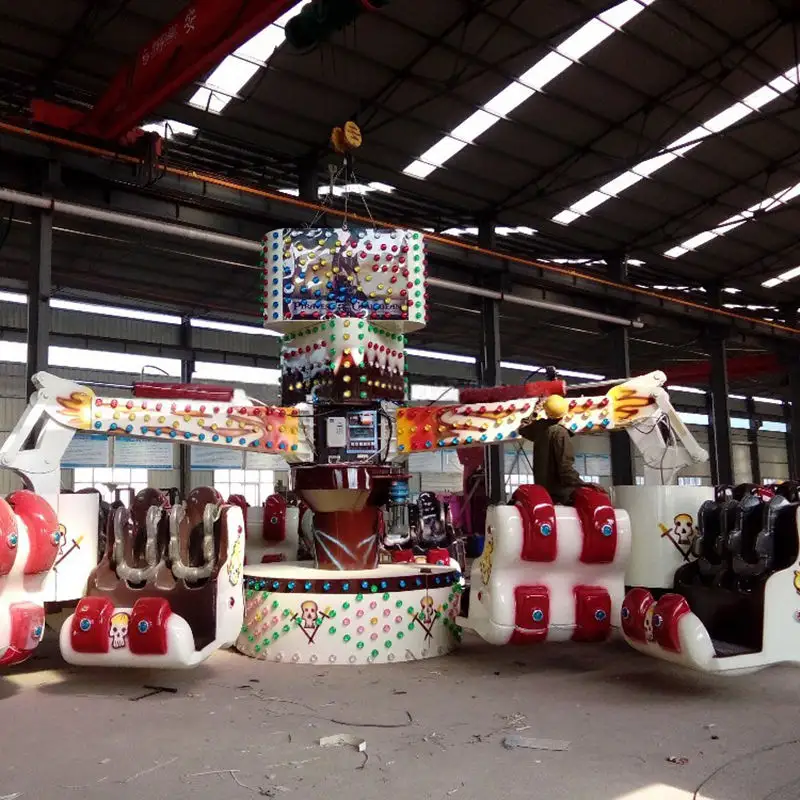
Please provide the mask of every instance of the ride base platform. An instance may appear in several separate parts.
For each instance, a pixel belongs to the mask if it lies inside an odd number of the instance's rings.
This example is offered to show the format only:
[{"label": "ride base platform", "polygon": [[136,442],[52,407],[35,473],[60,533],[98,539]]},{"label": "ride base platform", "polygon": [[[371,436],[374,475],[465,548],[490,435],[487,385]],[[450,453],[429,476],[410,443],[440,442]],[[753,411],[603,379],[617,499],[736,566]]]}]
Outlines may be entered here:
[{"label": "ride base platform", "polygon": [[461,639],[461,629],[456,622],[462,591],[460,572],[447,566],[408,564],[388,564],[367,570],[337,571],[318,569],[306,561],[245,566],[245,617],[236,647],[243,654],[268,661],[315,664],[358,665],[417,660],[445,655],[456,648]]}]

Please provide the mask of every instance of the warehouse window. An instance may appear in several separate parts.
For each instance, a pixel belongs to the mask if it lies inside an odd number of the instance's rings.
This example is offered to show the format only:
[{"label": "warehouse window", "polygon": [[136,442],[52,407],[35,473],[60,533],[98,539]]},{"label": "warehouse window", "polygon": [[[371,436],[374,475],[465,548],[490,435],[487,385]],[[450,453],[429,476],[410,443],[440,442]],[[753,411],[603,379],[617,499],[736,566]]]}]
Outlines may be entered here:
[{"label": "warehouse window", "polygon": [[412,384],[410,390],[410,398],[412,402],[421,402],[425,401],[434,402],[458,402],[459,396],[458,389],[444,386],[437,386],[421,384]]},{"label": "warehouse window", "polygon": [[148,469],[113,468],[105,467],[101,468],[74,468],[74,490],[79,491],[83,489],[97,489],[105,501],[110,503],[117,499],[115,492],[120,492],[119,499],[127,506],[130,492],[125,490],[131,490],[134,494],[148,486]]},{"label": "warehouse window", "polygon": [[510,474],[505,476],[505,481],[506,489],[509,493],[513,493],[519,486],[533,484],[533,476],[529,473],[526,474]]},{"label": "warehouse window", "polygon": [[766,420],[762,422],[761,431],[768,432],[778,432],[787,433],[787,426],[785,422],[784,422]]},{"label": "warehouse window", "polygon": [[232,495],[243,495],[251,506],[260,506],[266,501],[267,497],[274,493],[275,476],[273,470],[255,470],[226,469],[222,470],[214,470],[214,486],[226,499]]},{"label": "warehouse window", "polygon": [[682,476],[678,478],[678,486],[700,486],[704,485],[704,479],[700,477],[696,476]]}]

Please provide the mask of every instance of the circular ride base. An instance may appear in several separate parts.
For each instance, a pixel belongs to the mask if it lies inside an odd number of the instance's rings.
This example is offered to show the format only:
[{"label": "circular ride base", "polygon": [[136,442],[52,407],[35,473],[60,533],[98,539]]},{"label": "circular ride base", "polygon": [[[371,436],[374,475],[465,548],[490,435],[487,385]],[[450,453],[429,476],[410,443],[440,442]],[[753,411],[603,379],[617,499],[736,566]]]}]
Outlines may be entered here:
[{"label": "circular ride base", "polygon": [[461,630],[455,621],[459,611],[462,588],[458,572],[446,566],[391,564],[368,570],[336,571],[316,569],[308,563],[283,563],[245,566],[245,619],[235,647],[246,655],[275,662],[358,665],[416,660],[441,656],[454,650],[461,638]]}]

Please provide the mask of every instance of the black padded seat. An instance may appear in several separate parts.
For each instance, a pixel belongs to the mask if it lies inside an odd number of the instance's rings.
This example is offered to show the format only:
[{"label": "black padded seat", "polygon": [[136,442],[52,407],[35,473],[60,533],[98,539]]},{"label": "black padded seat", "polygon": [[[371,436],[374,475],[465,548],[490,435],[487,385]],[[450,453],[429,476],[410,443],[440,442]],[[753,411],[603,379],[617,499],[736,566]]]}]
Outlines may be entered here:
[{"label": "black padded seat", "polygon": [[[695,580],[679,582],[680,572],[688,570],[689,564],[676,573],[676,590],[685,596],[693,612],[700,618],[715,643],[719,657],[761,650],[764,619],[764,598],[767,579],[777,571],[791,568],[798,558],[798,540],[797,519],[800,502],[789,502],[783,494],[778,494],[766,501],[764,492],[757,487],[743,496],[740,502],[724,511],[725,502],[719,504],[719,534],[721,543],[715,554],[723,564],[729,558],[730,568],[722,580],[709,584],[698,576]],[[730,521],[733,525],[725,539],[725,529]]]},{"label": "black padded seat", "polygon": [[762,489],[759,485],[751,483],[742,483],[734,487],[732,491],[733,499],[739,501],[743,500],[746,497],[753,494],[757,490]]},{"label": "black padded seat", "polygon": [[720,560],[716,554],[715,545],[720,533],[721,518],[720,520],[721,504],[714,500],[708,500],[703,503],[698,512],[698,536],[694,543],[693,552],[697,559],[678,568],[675,574],[674,581],[675,590],[682,593],[682,587],[693,585],[701,580],[700,559],[703,559],[710,564],[719,564]]},{"label": "black padded seat", "polygon": [[800,483],[793,481],[786,481],[779,484],[774,488],[775,493],[784,497],[791,503],[800,501]]},{"label": "black padded seat", "polygon": [[[753,574],[740,572],[737,566],[743,564],[754,565],[758,563],[758,559],[755,553],[756,542],[764,526],[769,507],[758,495],[750,494],[739,503],[740,510],[736,524],[731,528],[727,538],[727,555],[730,560],[732,573],[736,575]],[[781,502],[787,502],[784,498],[780,498]]]},{"label": "black padded seat", "polygon": [[740,525],[743,513],[742,505],[737,501],[729,499],[729,495],[722,495],[722,501],[705,501],[698,512],[698,524],[700,535],[695,545],[696,560],[679,568],[675,576],[675,586],[677,591],[682,591],[680,586],[698,583],[711,586],[719,584],[730,570],[730,559],[728,545],[729,534]]},{"label": "black padded seat", "polygon": [[797,533],[796,524],[798,503],[791,503],[782,495],[776,495],[765,505],[760,531],[753,537],[742,536],[742,546],[733,553],[732,566],[735,574],[741,579],[749,579],[739,585],[742,590],[750,590],[753,579],[766,580],[775,570],[784,569],[793,564],[797,554]]},{"label": "black padded seat", "polygon": [[763,503],[760,496],[749,489],[740,494],[741,500],[734,500],[734,490],[721,486],[716,493],[716,500],[705,502],[698,513],[698,524],[700,531],[696,548],[697,560],[680,568],[676,573],[674,589],[685,597],[692,611],[700,618],[714,641],[720,643],[721,651],[727,647],[731,652],[760,651],[763,629],[763,589],[752,592],[738,591],[738,581],[732,569],[732,548],[744,547],[745,540],[754,548],[756,538],[762,526]]},{"label": "black padded seat", "polygon": [[432,548],[445,547],[448,543],[448,533],[446,528],[442,506],[434,492],[421,492],[417,504],[419,511],[419,533],[418,542],[420,547],[426,551]]}]

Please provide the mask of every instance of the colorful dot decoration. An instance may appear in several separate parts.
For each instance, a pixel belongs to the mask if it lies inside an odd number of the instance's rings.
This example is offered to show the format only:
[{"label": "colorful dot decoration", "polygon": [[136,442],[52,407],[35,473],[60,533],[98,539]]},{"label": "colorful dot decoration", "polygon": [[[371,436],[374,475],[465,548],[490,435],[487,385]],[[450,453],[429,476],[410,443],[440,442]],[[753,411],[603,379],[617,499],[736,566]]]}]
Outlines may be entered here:
[{"label": "colorful dot decoration", "polygon": [[396,330],[421,328],[427,321],[426,257],[423,234],[412,230],[360,228],[297,229],[281,229],[269,232],[262,241],[261,252],[262,283],[261,308],[265,323],[273,327],[285,327],[288,322],[295,329],[305,321],[309,327],[325,328],[334,319],[350,318],[349,337],[364,335],[363,319]]},{"label": "colorful dot decoration", "polygon": [[[387,591],[382,592],[380,598],[370,596],[371,607],[375,608],[380,600],[386,601],[390,592],[402,593],[403,590],[414,591],[425,588],[426,582],[430,588],[445,587],[455,588],[458,584],[458,573],[454,570],[447,572],[413,578],[392,578],[384,581],[387,585]],[[332,579],[328,580],[308,580],[301,585],[306,593],[335,595],[344,593],[348,598],[348,606],[341,606],[346,610],[352,602],[361,603],[367,594],[374,595],[378,592],[377,584],[366,581],[358,582],[359,593],[353,596],[350,590],[350,582]],[[268,580],[256,578],[245,578],[245,588],[249,591],[273,591],[279,593],[294,591],[299,585],[296,581],[282,580]]]},{"label": "colorful dot decoration", "polygon": [[[311,455],[311,447],[299,422],[299,411],[292,407],[255,406],[249,403],[244,405],[200,400],[173,402],[147,398],[124,399],[120,398],[92,397],[86,401],[86,411],[91,417],[92,428],[99,432],[135,434],[140,437],[156,439],[175,439],[179,437],[187,443],[198,442],[224,443],[233,446],[292,457],[304,458]],[[77,416],[70,424],[76,426],[82,423]],[[123,406],[127,424],[122,421]],[[223,430],[226,435],[220,435],[216,430]]]},{"label": "colorful dot decoration", "polygon": [[[280,609],[281,602],[291,599],[282,594],[280,601],[273,593],[251,589],[246,592],[245,622],[241,628],[240,642],[243,637],[257,655],[273,648],[286,634],[304,625],[300,610],[287,607]],[[383,651],[391,649],[394,640],[402,641],[408,632],[418,631],[420,627],[442,624],[456,643],[462,639],[462,629],[455,621],[457,605],[456,600],[463,588],[457,584],[450,588],[446,601],[441,603],[438,608],[429,607],[427,616],[422,606],[417,608],[409,603],[405,608],[405,614],[395,613],[405,605],[403,600],[392,600],[391,593],[385,592],[382,600],[392,605],[382,610],[381,617],[384,621],[379,629],[385,637],[381,644]],[[349,646],[355,645],[357,651],[364,650],[370,642],[374,646],[380,639],[378,629],[379,617],[372,616],[365,620],[366,624],[353,629],[351,617],[345,616],[340,620],[345,632],[341,633],[335,624],[328,624],[337,617],[337,613],[346,613],[354,608],[351,600],[342,601],[339,612],[330,605],[319,611],[312,628],[304,628],[308,636],[341,636],[341,641]],[[364,595],[358,594],[355,602],[374,608],[377,604],[373,601],[365,601]],[[370,659],[377,659],[381,651],[373,649],[370,653]],[[356,616],[364,619],[365,609],[355,609]],[[260,610],[266,605],[275,613],[266,615]]]}]

